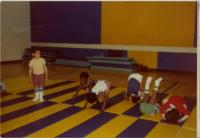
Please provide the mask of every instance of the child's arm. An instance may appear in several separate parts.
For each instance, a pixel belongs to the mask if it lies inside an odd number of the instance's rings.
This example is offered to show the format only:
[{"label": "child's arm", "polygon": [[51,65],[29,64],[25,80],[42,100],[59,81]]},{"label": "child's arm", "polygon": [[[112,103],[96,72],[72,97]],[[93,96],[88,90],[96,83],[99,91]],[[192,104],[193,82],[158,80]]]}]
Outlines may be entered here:
[{"label": "child's arm", "polygon": [[78,94],[80,90],[80,86],[79,86],[76,91],[73,97],[79,96],[78,95]]},{"label": "child's arm", "polygon": [[47,82],[48,78],[48,70],[46,65],[44,64],[45,77],[45,81]]},{"label": "child's arm", "polygon": [[33,71],[32,67],[29,67],[29,77],[31,84],[32,82],[32,69]]},{"label": "child's arm", "polygon": [[177,123],[181,123],[185,121],[189,116],[190,115],[185,115],[177,121],[179,122]]}]

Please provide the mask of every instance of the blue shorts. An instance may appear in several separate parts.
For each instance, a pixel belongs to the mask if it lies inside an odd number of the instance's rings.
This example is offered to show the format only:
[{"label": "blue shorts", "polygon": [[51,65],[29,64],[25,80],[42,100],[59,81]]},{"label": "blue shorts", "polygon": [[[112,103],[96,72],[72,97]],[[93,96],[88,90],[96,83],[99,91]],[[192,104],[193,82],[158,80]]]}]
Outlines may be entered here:
[{"label": "blue shorts", "polygon": [[131,78],[128,83],[128,87],[127,94],[129,95],[133,94],[138,95],[138,93],[140,89],[140,84],[136,79],[132,78]]}]

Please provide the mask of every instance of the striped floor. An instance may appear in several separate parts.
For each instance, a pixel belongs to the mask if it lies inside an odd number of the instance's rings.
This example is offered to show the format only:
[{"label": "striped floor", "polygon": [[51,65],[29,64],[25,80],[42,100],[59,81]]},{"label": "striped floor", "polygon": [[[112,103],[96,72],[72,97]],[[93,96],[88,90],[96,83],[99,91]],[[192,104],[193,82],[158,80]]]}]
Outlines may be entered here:
[{"label": "striped floor", "polygon": [[[110,94],[111,101],[111,105],[107,107],[104,113],[100,113],[98,109],[100,105],[96,104],[90,104],[87,109],[83,110],[84,98],[85,91],[81,91],[79,96],[75,98],[72,97],[79,83],[74,81],[66,80],[57,80],[49,83],[45,88],[45,102],[42,103],[38,102],[31,102],[34,95],[33,90],[29,87],[24,87],[16,89],[13,89],[5,93],[1,94],[1,136],[4,137],[73,137],[88,137],[86,138],[103,137],[107,138],[116,137],[151,137],[153,138],[174,137],[178,138],[183,137],[191,138],[196,137],[196,114],[197,110],[196,105],[196,100],[191,97],[185,97],[191,113],[191,115],[185,123],[180,125],[175,123],[170,124],[161,120],[161,115],[157,114],[153,116],[142,114],[139,110],[139,104],[134,104],[130,101],[124,100],[122,92],[125,89],[121,87],[112,87]],[[165,98],[171,96],[165,93],[170,89],[172,89],[178,82],[168,82],[164,85],[165,89],[162,88],[161,98]]]}]

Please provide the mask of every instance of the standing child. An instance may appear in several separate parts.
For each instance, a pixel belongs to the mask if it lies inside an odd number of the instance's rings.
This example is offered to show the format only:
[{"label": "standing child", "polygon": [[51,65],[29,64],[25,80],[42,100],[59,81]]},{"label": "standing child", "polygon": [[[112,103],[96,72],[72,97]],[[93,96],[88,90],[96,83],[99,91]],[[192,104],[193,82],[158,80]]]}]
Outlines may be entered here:
[{"label": "standing child", "polygon": [[161,113],[164,120],[171,122],[176,122],[181,123],[185,121],[189,116],[190,113],[189,112],[187,109],[187,106],[183,97],[179,96],[174,96],[170,97],[170,99],[163,100],[163,104],[160,109],[160,113]]},{"label": "standing child", "polygon": [[103,104],[101,108],[100,109],[101,112],[103,112],[107,104],[109,104],[109,99],[110,83],[106,80],[98,80],[94,86],[92,88],[90,92],[86,94],[86,101],[84,107],[85,109],[87,106],[88,102],[92,103],[96,101],[98,104],[99,102],[99,98],[103,103]]},{"label": "standing child", "polygon": [[143,93],[141,89],[141,85],[143,77],[141,74],[137,73],[131,73],[133,74],[129,75],[128,80],[128,88],[125,92],[124,95],[125,95],[125,99],[129,100],[130,97],[134,103],[135,103],[141,99],[143,98]]},{"label": "standing child", "polygon": [[33,56],[32,60],[30,60],[29,65],[29,74],[30,80],[32,83],[35,89],[35,99],[34,97],[33,101],[37,101],[39,99],[40,101],[44,101],[43,96],[44,85],[48,78],[48,73],[45,59],[41,58],[41,54],[39,50],[36,50],[33,54],[34,58]]},{"label": "standing child", "polygon": [[81,89],[89,91],[91,91],[91,88],[95,85],[95,81],[91,79],[90,78],[89,74],[86,72],[82,72],[80,75],[80,84],[74,96],[75,97],[76,97]]}]

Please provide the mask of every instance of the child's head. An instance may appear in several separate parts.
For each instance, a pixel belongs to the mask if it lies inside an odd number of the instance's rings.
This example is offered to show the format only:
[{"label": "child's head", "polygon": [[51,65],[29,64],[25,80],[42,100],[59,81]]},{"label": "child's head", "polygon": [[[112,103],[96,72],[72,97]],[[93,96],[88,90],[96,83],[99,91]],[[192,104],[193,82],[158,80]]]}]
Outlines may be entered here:
[{"label": "child's head", "polygon": [[96,99],[98,98],[96,94],[90,92],[86,94],[86,98],[89,103],[93,103],[98,100]]},{"label": "child's head", "polygon": [[42,55],[41,54],[40,50],[35,50],[34,56],[37,58],[38,58]]},{"label": "child's head", "polygon": [[180,116],[179,117],[179,112],[175,109],[171,109],[173,110],[168,111],[165,115],[166,120],[170,122],[174,122],[178,120]]},{"label": "child's head", "polygon": [[83,81],[90,79],[89,78],[89,74],[86,72],[82,72],[80,75],[80,80]]},{"label": "child's head", "polygon": [[132,98],[131,99],[133,103],[137,103],[140,99],[140,97],[135,95],[130,97]]}]

